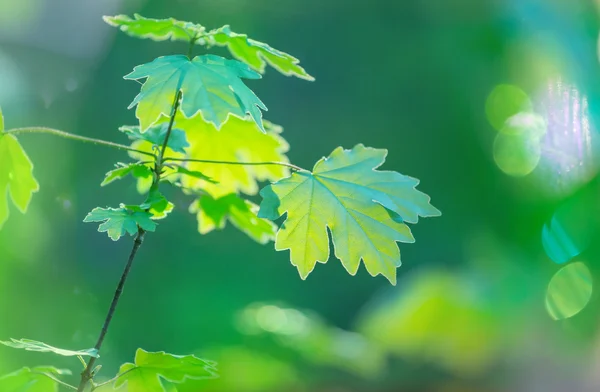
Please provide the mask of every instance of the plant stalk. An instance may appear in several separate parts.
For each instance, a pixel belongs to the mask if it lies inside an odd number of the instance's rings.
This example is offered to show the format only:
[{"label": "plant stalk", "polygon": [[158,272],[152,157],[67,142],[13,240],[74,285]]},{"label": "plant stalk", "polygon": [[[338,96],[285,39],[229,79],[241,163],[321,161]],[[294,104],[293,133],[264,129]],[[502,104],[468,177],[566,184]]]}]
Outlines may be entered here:
[{"label": "plant stalk", "polygon": [[191,162],[213,164],[239,165],[257,166],[258,165],[277,165],[287,167],[297,171],[309,171],[291,163],[274,161],[256,162],[230,161],[210,160],[199,159],[177,158],[169,158],[164,159],[164,161],[185,162]]},{"label": "plant stalk", "polygon": [[73,134],[55,129],[43,127],[29,127],[27,128],[18,128],[4,131],[5,134],[12,134],[14,135],[28,133],[42,133],[49,134],[72,140],[110,147],[117,149],[134,152],[154,157],[154,154],[149,152],[135,149],[128,146],[117,143],[107,141]]},{"label": "plant stalk", "polygon": [[[146,231],[138,227],[138,232],[134,240],[134,244],[128,259],[128,261],[122,274],[114,295],[111,305],[105,320],[95,348],[99,351],[104,341],[117,306],[123,291],[124,286],[137,253],[143,242]],[[91,357],[87,364],[87,366],[81,374],[81,379],[77,392],[83,392],[94,375],[92,373],[97,357]]]},{"label": "plant stalk", "polygon": [[[97,342],[94,348],[99,352],[106,336],[109,327],[115,312],[128,276],[137,253],[143,243],[146,231],[138,226],[138,232],[134,240],[134,244],[129,256],[128,261],[122,274],[116,290],[110,307]],[[158,187],[161,179],[163,159],[168,143],[169,138],[171,134],[181,95],[181,91],[178,91],[173,102],[170,121],[164,141],[158,157],[152,154],[156,159],[155,169],[156,174],[151,188]],[[91,357],[88,362],[84,370],[81,374],[81,379],[77,392],[83,392],[94,376],[93,371],[97,357]]]}]

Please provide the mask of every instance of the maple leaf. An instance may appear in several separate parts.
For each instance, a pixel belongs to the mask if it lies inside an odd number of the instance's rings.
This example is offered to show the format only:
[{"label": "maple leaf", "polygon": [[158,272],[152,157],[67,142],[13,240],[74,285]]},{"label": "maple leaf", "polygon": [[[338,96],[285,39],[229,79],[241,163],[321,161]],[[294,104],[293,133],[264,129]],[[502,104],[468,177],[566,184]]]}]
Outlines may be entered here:
[{"label": "maple leaf", "polygon": [[132,108],[137,105],[136,116],[140,122],[140,131],[144,132],[163,116],[170,116],[174,99],[179,91],[182,91],[181,106],[182,113],[189,118],[200,112],[205,120],[220,128],[231,115],[244,118],[248,113],[264,132],[261,109],[268,110],[260,99],[242,82],[241,78],[256,79],[262,77],[243,63],[235,60],[229,60],[213,55],[198,56],[191,60],[182,55],[159,57],[152,62],[135,67],[134,71],[123,78],[133,80],[147,78],[139,93],[128,108]]},{"label": "maple leaf", "polygon": [[174,41],[190,41],[204,34],[205,30],[203,26],[189,22],[180,21],[173,18],[163,19],[154,19],[144,17],[135,13],[133,19],[126,15],[106,16],[103,17],[104,21],[110,25],[118,28],[122,31],[131,36],[138,38],[148,38],[157,41],[171,40]]},{"label": "maple leaf", "polygon": [[51,367],[33,367],[35,368],[24,367],[24,368],[0,377],[0,390],[7,392],[58,392],[59,383],[53,379],[57,376],[68,375],[72,373],[68,370]]},{"label": "maple leaf", "polygon": [[203,195],[190,206],[190,212],[197,214],[198,224],[198,231],[202,234],[206,234],[216,229],[220,230],[225,228],[227,221],[256,241],[263,244],[275,239],[276,226],[268,220],[262,219],[257,216],[258,206],[248,200],[244,200],[235,194],[230,194],[216,199],[208,195]]},{"label": "maple leaf", "polygon": [[[262,162],[267,161],[290,162],[285,154],[289,150],[289,145],[281,136],[282,128],[265,120],[265,134],[259,133],[255,123],[232,116],[224,125],[220,131],[211,124],[205,122],[199,115],[191,119],[176,117],[176,123],[179,128],[187,131],[189,145],[186,158],[194,158],[218,161],[231,161]],[[182,183],[185,187],[205,190],[214,197],[221,197],[231,193],[242,192],[251,195],[256,194],[259,189],[257,181],[274,181],[289,175],[289,169],[283,166],[275,165],[230,165],[190,162],[185,165],[190,170],[198,171],[218,182],[217,184],[209,183],[200,179],[190,178],[182,178]]]},{"label": "maple leaf", "polygon": [[84,222],[103,222],[99,227],[98,232],[107,232],[108,236],[114,241],[116,241],[126,234],[135,235],[138,231],[138,226],[147,231],[155,231],[156,223],[152,221],[152,214],[146,211],[142,208],[138,206],[128,206],[121,204],[120,208],[95,208],[85,217]]},{"label": "maple leaf", "polygon": [[276,49],[265,43],[251,39],[245,34],[239,34],[231,31],[229,24],[218,29],[212,30],[208,35],[211,43],[221,46],[226,46],[234,57],[244,62],[259,72],[264,73],[267,63],[281,73],[287,76],[294,76],[314,82],[314,78],[307,73],[299,64],[298,59],[286,53]]},{"label": "maple leaf", "polygon": [[328,228],[332,236],[335,254],[350,274],[355,275],[362,259],[370,275],[382,274],[394,285],[396,281],[396,268],[401,265],[399,249],[396,242],[415,242],[410,229],[404,222],[417,223],[418,217],[437,216],[442,213],[429,203],[430,197],[414,189],[419,181],[396,172],[374,170],[385,161],[387,150],[368,148],[360,144],[349,151],[338,147],[328,158],[324,158],[316,163],[312,172],[300,171],[263,189],[259,217],[275,220],[287,212],[287,218],[278,232],[275,246],[277,250],[291,249],[291,263],[297,267],[303,280],[313,270],[317,262],[326,263],[330,256]]},{"label": "maple leaf", "polygon": [[136,353],[134,363],[127,363],[121,366],[119,373],[121,375],[115,382],[114,387],[119,388],[125,384],[127,392],[165,392],[162,381],[163,380],[173,383],[181,383],[187,380],[209,379],[217,377],[215,363],[198,358],[192,355],[182,356],[173,355],[163,352],[148,352],[139,348]]},{"label": "maple leaf", "polygon": [[39,190],[39,185],[33,175],[33,165],[29,158],[17,140],[14,136],[2,133],[3,129],[3,120],[0,112],[0,229],[8,218],[9,214],[8,201],[9,194],[13,203],[22,213],[26,212],[33,195],[33,194]]}]

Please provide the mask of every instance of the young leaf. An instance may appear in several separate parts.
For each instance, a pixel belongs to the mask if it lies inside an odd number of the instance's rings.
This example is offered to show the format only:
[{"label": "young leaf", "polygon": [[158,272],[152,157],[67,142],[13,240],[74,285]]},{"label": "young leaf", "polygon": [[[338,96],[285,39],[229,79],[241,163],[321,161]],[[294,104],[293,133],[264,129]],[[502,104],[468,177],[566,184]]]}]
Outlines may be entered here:
[{"label": "young leaf", "polygon": [[[148,197],[144,203],[139,207],[143,209],[148,211],[152,215],[152,219],[156,220],[165,218],[174,208],[174,204],[168,201],[162,193],[157,189],[150,189]],[[137,206],[127,206],[134,208]]]},{"label": "young leaf", "polygon": [[105,179],[101,184],[101,186],[105,186],[117,180],[123,179],[125,177],[130,174],[135,178],[140,178],[145,179],[152,178],[152,170],[147,165],[139,163],[128,163],[130,164],[117,163],[117,168],[106,173]]},{"label": "young leaf", "polygon": [[401,265],[399,249],[396,242],[415,242],[410,229],[404,222],[417,223],[419,217],[439,216],[441,212],[429,203],[430,197],[414,189],[419,181],[396,172],[375,170],[385,161],[387,150],[368,148],[360,144],[349,151],[338,147],[328,158],[324,158],[315,164],[313,172],[298,172],[261,190],[263,198],[258,216],[273,220],[277,219],[287,212],[287,218],[276,237],[276,250],[291,249],[291,263],[297,267],[303,280],[313,270],[317,262],[326,263],[330,255],[327,228],[331,231],[335,254],[350,274],[355,275],[362,259],[368,272],[373,276],[382,274],[394,285],[396,281],[396,268]]},{"label": "young leaf", "polygon": [[[165,139],[168,128],[168,123],[167,122],[151,127],[143,133],[140,132],[140,126],[123,126],[119,128],[120,132],[126,133],[130,140],[144,140],[150,142],[153,146],[161,147]],[[167,145],[172,150],[179,153],[185,153],[185,148],[189,147],[186,137],[185,132],[179,129],[172,129]]]},{"label": "young leaf", "polygon": [[134,20],[127,15],[107,16],[103,17],[104,21],[110,25],[117,27],[122,31],[133,37],[140,38],[148,38],[157,41],[171,40],[174,41],[190,41],[203,35],[206,29],[203,26],[189,22],[179,21],[173,18],[165,19],[156,19],[146,18],[138,14],[134,14]]},{"label": "young leaf", "polygon": [[115,382],[114,387],[119,388],[124,385],[127,385],[127,392],[165,392],[162,381],[163,380],[173,383],[181,383],[189,379],[197,380],[202,379],[209,379],[217,377],[215,363],[198,358],[192,355],[180,356],[159,352],[152,353],[139,349],[136,351],[135,363],[127,363],[121,366],[119,373],[121,375]]},{"label": "young leaf", "polygon": [[58,392],[59,388],[59,383],[53,379],[58,376],[69,375],[72,373],[68,370],[51,367],[37,367],[31,368],[25,367],[12,373],[0,377],[0,390],[4,392]]},{"label": "young leaf", "polygon": [[314,78],[307,73],[299,64],[299,60],[292,56],[286,53],[273,48],[267,44],[249,38],[244,34],[238,34],[231,31],[230,26],[226,25],[218,29],[214,30],[209,33],[210,43],[222,46],[226,46],[234,57],[244,62],[254,69],[263,74],[267,63],[281,73],[287,76],[294,76],[314,82]]},{"label": "young leaf", "polygon": [[189,176],[195,179],[201,180],[214,184],[218,184],[218,181],[216,181],[202,173],[198,171],[193,171],[181,166],[175,166],[175,172],[184,176]]},{"label": "young leaf", "polygon": [[82,356],[99,357],[98,351],[94,348],[74,351],[54,347],[42,342],[28,339],[23,339],[17,340],[11,338],[11,341],[0,341],[0,344],[10,347],[19,349],[23,349],[27,351],[48,352],[63,356]]},{"label": "young leaf", "polygon": [[[197,116],[191,119],[177,118],[176,122],[178,127],[187,131],[190,146],[188,150],[187,158],[194,158],[221,161],[238,161],[259,162],[270,161],[289,162],[285,154],[289,150],[289,145],[281,136],[282,129],[278,126],[265,121],[266,134],[259,133],[255,124],[251,121],[231,117],[219,132],[213,125],[202,120],[201,116]],[[187,169],[197,171],[219,182],[215,184],[189,177],[184,177],[180,180],[185,187],[204,190],[214,197],[221,197],[231,193],[243,192],[250,195],[256,194],[259,190],[257,181],[274,181],[289,175],[289,168],[277,165],[228,165],[204,163],[187,163]]]},{"label": "young leaf", "polygon": [[39,186],[33,175],[33,165],[29,158],[15,137],[11,135],[4,134],[0,131],[0,230],[7,219],[9,215],[8,200],[8,192],[13,203],[22,213],[26,212],[33,194],[39,190]]},{"label": "young leaf", "polygon": [[155,231],[156,224],[152,219],[152,214],[137,206],[126,206],[122,204],[119,209],[112,208],[95,208],[85,217],[84,222],[104,222],[99,227],[98,232],[107,232],[109,237],[115,242],[127,233],[134,236],[138,231],[138,226],[146,231]]},{"label": "young leaf", "polygon": [[139,93],[129,107],[137,106],[136,115],[140,122],[140,131],[144,132],[162,116],[170,116],[173,101],[178,91],[182,92],[181,108],[184,115],[189,118],[200,112],[205,120],[212,123],[218,128],[232,115],[244,118],[248,112],[263,131],[261,110],[267,110],[261,100],[242,82],[241,78],[256,79],[262,77],[245,64],[235,60],[229,60],[213,55],[196,56],[192,61],[182,55],[158,57],[152,62],[135,67],[134,71],[123,78],[133,80],[147,78]]},{"label": "young leaf", "polygon": [[272,222],[262,219],[257,216],[258,206],[251,202],[243,199],[235,194],[231,194],[220,198],[215,199],[208,195],[203,195],[190,206],[190,212],[197,214],[198,222],[198,231],[202,234],[206,234],[216,229],[224,229],[227,220],[236,227],[254,240],[262,244],[272,241],[275,237],[276,227]]}]

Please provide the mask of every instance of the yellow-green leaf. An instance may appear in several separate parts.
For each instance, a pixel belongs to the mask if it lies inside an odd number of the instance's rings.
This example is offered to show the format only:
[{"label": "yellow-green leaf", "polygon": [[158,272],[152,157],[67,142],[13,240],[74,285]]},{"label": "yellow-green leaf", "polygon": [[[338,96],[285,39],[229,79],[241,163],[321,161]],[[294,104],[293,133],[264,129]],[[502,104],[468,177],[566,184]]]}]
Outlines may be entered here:
[{"label": "yellow-green leaf", "polygon": [[24,214],[27,210],[33,194],[39,190],[39,185],[33,175],[33,165],[29,158],[15,137],[11,135],[0,133],[0,229],[7,219],[9,215],[8,199],[9,195],[14,205]]},{"label": "yellow-green leaf", "polygon": [[7,392],[57,392],[59,387],[59,383],[52,379],[58,376],[69,375],[72,373],[68,370],[51,367],[37,367],[31,368],[25,367],[12,373],[0,377],[0,391]]},{"label": "yellow-green leaf", "polygon": [[410,229],[404,222],[416,223],[419,217],[437,216],[442,213],[429,203],[430,197],[414,189],[419,181],[396,172],[375,170],[385,161],[387,150],[368,148],[360,144],[349,151],[339,147],[328,157],[316,163],[312,172],[298,172],[263,189],[259,217],[275,220],[287,212],[287,219],[278,232],[275,245],[277,250],[291,250],[291,263],[297,267],[303,280],[313,270],[317,262],[326,263],[330,256],[328,228],[332,236],[335,254],[350,274],[355,275],[362,259],[368,272],[373,276],[382,274],[394,285],[396,281],[396,268],[401,264],[400,253],[396,242],[415,242]]},{"label": "yellow-green leaf", "polygon": [[298,59],[286,53],[276,49],[265,43],[251,39],[245,34],[239,34],[231,31],[230,26],[226,25],[210,32],[208,37],[212,40],[214,44],[227,47],[233,56],[249,65],[251,67],[259,72],[264,73],[267,63],[281,73],[288,76],[294,76],[311,81],[315,80],[299,64]]},{"label": "yellow-green leaf", "polygon": [[182,356],[174,355],[163,352],[148,352],[139,348],[136,353],[135,363],[127,363],[121,366],[119,373],[121,375],[114,383],[114,388],[119,388],[126,384],[126,392],[164,392],[163,380],[173,383],[181,383],[189,379],[194,380],[217,378],[215,363],[198,358],[192,355]]},{"label": "yellow-green leaf", "polygon": [[258,206],[248,200],[245,200],[234,194],[230,194],[217,199],[213,198],[209,195],[203,195],[190,206],[190,212],[197,214],[198,224],[198,229],[201,234],[206,234],[216,229],[220,230],[225,228],[227,221],[256,241],[262,244],[275,239],[276,226],[271,222],[257,216]]},{"label": "yellow-green leaf", "polygon": [[[190,146],[186,158],[237,162],[241,161],[252,162],[274,161],[289,162],[285,154],[289,150],[289,145],[281,136],[282,129],[278,126],[264,121],[266,133],[260,133],[253,121],[231,117],[219,132],[212,124],[206,123],[199,115],[189,120],[179,116],[176,120],[177,127],[186,131]],[[214,184],[188,176],[182,178],[183,185],[188,188],[201,189],[216,197],[221,197],[231,193],[241,192],[251,195],[258,193],[258,186],[257,181],[274,181],[289,175],[289,168],[276,165],[258,165],[254,166],[201,163],[188,163],[187,168],[194,171],[198,171],[218,182]]]},{"label": "yellow-green leaf", "polygon": [[203,26],[189,22],[181,21],[172,18],[164,19],[157,19],[147,18],[135,13],[133,19],[126,15],[106,16],[103,17],[104,21],[112,26],[118,27],[120,30],[133,37],[140,38],[148,38],[157,41],[171,40],[174,41],[190,41],[204,34],[205,30]]},{"label": "yellow-green leaf", "polygon": [[213,55],[196,56],[192,61],[183,55],[160,57],[149,63],[135,67],[134,71],[123,78],[131,80],[146,79],[139,93],[128,108],[132,108],[137,105],[136,115],[140,122],[140,131],[144,132],[163,116],[170,116],[174,100],[178,92],[182,91],[181,111],[188,118],[200,113],[205,120],[212,123],[219,129],[231,115],[245,118],[248,113],[263,131],[261,110],[268,110],[260,99],[242,82],[241,78],[258,79],[261,75],[252,70],[244,63],[234,60],[229,60]]},{"label": "yellow-green leaf", "polygon": [[114,241],[116,241],[126,234],[135,235],[138,231],[138,226],[147,231],[155,231],[156,223],[152,221],[153,215],[140,207],[121,204],[120,208],[95,208],[85,217],[84,222],[103,222],[98,229],[99,232],[107,232],[108,236]]},{"label": "yellow-green leaf", "polygon": [[42,342],[28,339],[12,339],[9,341],[0,341],[0,344],[17,349],[23,349],[27,351],[48,352],[63,356],[84,356],[99,357],[98,350],[94,348],[79,350],[74,350],[62,349],[54,347]]}]

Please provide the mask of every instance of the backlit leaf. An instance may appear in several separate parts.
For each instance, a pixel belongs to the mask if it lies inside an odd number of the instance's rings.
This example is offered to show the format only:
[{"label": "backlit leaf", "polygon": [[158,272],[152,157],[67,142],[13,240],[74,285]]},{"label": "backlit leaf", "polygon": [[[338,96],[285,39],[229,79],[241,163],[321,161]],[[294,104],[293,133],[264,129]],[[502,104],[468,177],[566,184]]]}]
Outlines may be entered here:
[{"label": "backlit leaf", "polygon": [[262,219],[257,216],[258,206],[247,200],[245,200],[234,194],[232,194],[216,199],[208,195],[203,195],[190,206],[190,212],[197,214],[198,222],[198,229],[201,234],[206,234],[216,229],[223,229],[228,221],[240,230],[256,241],[263,244],[275,239],[276,226],[268,220]]},{"label": "backlit leaf", "polygon": [[[144,140],[149,142],[154,146],[161,147],[164,142],[168,128],[168,123],[163,123],[151,127],[143,133],[140,132],[140,126],[123,126],[119,128],[120,132],[126,133],[130,140]],[[172,129],[167,145],[172,150],[179,153],[185,153],[185,150],[189,145],[186,139],[185,132],[179,129]]]},{"label": "backlit leaf", "polygon": [[[282,128],[265,121],[266,134],[260,133],[253,121],[231,117],[219,132],[212,124],[206,123],[199,115],[189,120],[179,116],[175,119],[178,127],[186,130],[190,146],[188,150],[187,158],[191,158],[221,161],[238,161],[255,162],[272,161],[289,162],[285,154],[289,148],[289,144],[281,137]],[[205,190],[214,197],[221,197],[231,193],[242,192],[253,196],[259,190],[257,181],[274,181],[289,175],[289,168],[276,165],[230,165],[194,162],[185,164],[189,170],[198,171],[218,182],[218,184],[213,184],[190,177],[183,177],[182,182],[185,187]]]},{"label": "backlit leaf", "polygon": [[262,77],[245,64],[235,60],[229,60],[213,55],[196,56],[192,61],[182,55],[158,57],[152,62],[135,67],[134,71],[124,77],[133,80],[147,78],[139,93],[129,107],[137,106],[136,115],[140,122],[140,131],[144,132],[162,116],[170,116],[174,98],[178,92],[182,91],[181,108],[184,115],[189,118],[200,112],[205,120],[220,128],[231,115],[243,118],[249,113],[259,127],[263,130],[261,109],[266,110],[265,104],[242,82],[241,78],[257,79]]},{"label": "backlit leaf", "polygon": [[42,342],[28,339],[19,339],[21,340],[12,339],[9,341],[0,341],[0,344],[10,347],[19,349],[23,349],[27,351],[48,352],[63,356],[84,356],[99,357],[98,352],[95,348],[73,351],[75,350],[67,350],[54,347]]},{"label": "backlit leaf", "polygon": [[4,133],[0,132],[0,229],[8,218],[9,214],[8,199],[9,195],[14,205],[24,214],[27,210],[33,194],[39,190],[39,186],[33,175],[33,165],[29,158],[15,137]]},{"label": "backlit leaf", "polygon": [[12,373],[0,377],[0,390],[4,392],[55,392],[59,391],[59,384],[48,376],[54,377],[71,374],[70,370],[59,369],[52,367],[37,367],[31,368],[25,367]]},{"label": "backlit leaf", "polygon": [[218,184],[218,181],[214,180],[213,179],[198,171],[193,171],[186,168],[182,166],[175,166],[175,172],[184,176],[189,176],[195,179],[203,180],[204,181],[214,184]]},{"label": "backlit leaf", "polygon": [[401,265],[399,249],[396,242],[415,242],[410,229],[404,222],[417,223],[418,217],[439,216],[440,212],[429,203],[430,197],[414,189],[419,181],[395,172],[374,170],[385,162],[386,150],[369,148],[359,144],[351,150],[345,150],[339,147],[328,157],[316,163],[312,172],[298,172],[263,189],[259,217],[275,220],[287,212],[287,218],[277,234],[275,246],[277,250],[291,249],[291,263],[298,267],[302,279],[306,278],[318,262],[324,263],[328,261],[330,253],[327,229],[331,232],[335,254],[350,274],[355,275],[362,259],[370,275],[383,274],[394,285],[396,281],[396,268]]},{"label": "backlit leaf", "polygon": [[180,356],[159,352],[152,353],[138,348],[135,359],[135,363],[127,363],[121,366],[119,373],[123,375],[115,381],[114,387],[119,388],[126,384],[126,392],[164,392],[163,380],[172,383],[181,383],[187,380],[192,380],[209,379],[217,377],[216,366],[214,362],[203,360],[192,355]]},{"label": "backlit leaf", "polygon": [[103,17],[104,21],[110,25],[117,27],[122,31],[133,37],[140,38],[148,38],[157,41],[171,40],[174,41],[189,41],[204,34],[205,30],[203,26],[189,22],[180,21],[172,18],[166,19],[157,19],[147,18],[135,13],[133,19],[126,15],[108,16]]},{"label": "backlit leaf", "polygon": [[101,184],[101,186],[105,186],[117,180],[123,179],[125,177],[130,174],[135,178],[140,178],[145,179],[152,178],[152,169],[144,164],[136,163],[132,163],[128,164],[118,163],[117,168],[106,173],[105,179]]},{"label": "backlit leaf", "polygon": [[156,224],[152,219],[152,214],[143,210],[142,208],[134,206],[126,206],[121,204],[120,208],[95,208],[85,217],[84,222],[104,222],[99,227],[98,232],[106,232],[113,241],[117,241],[121,237],[127,233],[134,236],[138,231],[138,226],[147,231],[155,231]]},{"label": "backlit leaf", "polygon": [[231,31],[230,26],[226,25],[218,29],[214,30],[209,33],[209,39],[212,39],[213,43],[220,46],[226,46],[234,57],[244,62],[259,72],[264,73],[267,63],[281,73],[288,76],[294,76],[311,81],[315,80],[299,64],[299,60],[292,56],[286,53],[273,48],[267,44],[249,38],[244,34],[238,34]]},{"label": "backlit leaf", "polygon": [[[152,219],[162,219],[166,217],[174,208],[174,204],[168,201],[165,196],[156,189],[150,189],[148,196],[144,203],[139,207],[147,211],[152,215]],[[131,206],[131,208],[135,208],[135,206]]]}]

